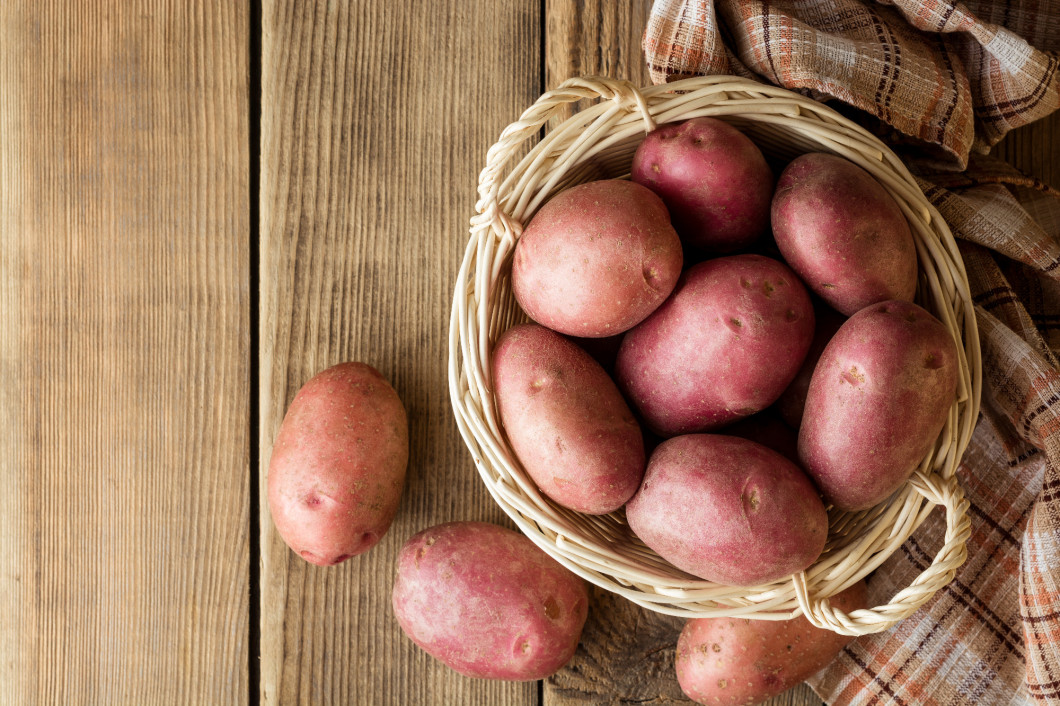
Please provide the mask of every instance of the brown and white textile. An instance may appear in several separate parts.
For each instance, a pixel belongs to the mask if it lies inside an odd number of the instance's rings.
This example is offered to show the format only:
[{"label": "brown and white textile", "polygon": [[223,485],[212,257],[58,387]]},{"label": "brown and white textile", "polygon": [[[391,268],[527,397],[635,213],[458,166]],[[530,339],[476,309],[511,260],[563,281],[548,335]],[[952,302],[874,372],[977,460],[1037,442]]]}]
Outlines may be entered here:
[{"label": "brown and white textile", "polygon": [[[730,73],[755,78],[820,97],[835,98],[871,114],[898,133],[938,151],[941,158],[963,169],[972,150],[983,152],[1012,130],[1060,108],[1060,80],[1056,50],[1060,48],[1060,2],[947,2],[943,0],[895,0],[885,3],[839,0],[655,0],[643,42],[652,79],[657,83],[693,75]],[[1033,44],[1008,27],[1029,32]]]},{"label": "brown and white textile", "polygon": [[[941,0],[823,0],[817,1],[655,0],[644,38],[645,57],[656,83],[694,75],[731,73],[773,83],[829,101],[891,141],[917,174],[924,191],[959,238],[974,297],[983,353],[984,395],[982,416],[958,474],[969,500],[972,523],[968,560],[951,584],[915,614],[888,632],[857,638],[830,667],[809,680],[819,695],[831,704],[982,705],[1060,703],[1060,245],[1060,192],[984,155],[1008,131],[1050,113],[1060,105],[1057,51],[1060,47],[1060,0],[958,3]],[[937,512],[870,578],[870,600],[885,602],[925,569],[942,543],[945,519]]]}]

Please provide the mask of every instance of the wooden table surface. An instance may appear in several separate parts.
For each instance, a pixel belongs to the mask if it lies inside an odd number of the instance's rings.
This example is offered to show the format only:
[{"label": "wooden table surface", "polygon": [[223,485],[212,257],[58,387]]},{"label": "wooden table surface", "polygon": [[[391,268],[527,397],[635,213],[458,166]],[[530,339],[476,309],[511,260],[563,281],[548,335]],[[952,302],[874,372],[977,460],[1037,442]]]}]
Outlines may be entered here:
[{"label": "wooden table surface", "polygon": [[[508,522],[481,485],[453,421],[445,378],[450,298],[487,147],[539,94],[571,75],[600,74],[648,83],[639,44],[650,0],[436,0],[432,2],[108,1],[5,0],[0,6],[0,332],[0,704],[170,704],[317,703],[471,706],[684,703],[671,667],[679,621],[643,611],[597,590],[580,650],[565,670],[543,683],[498,683],[462,678],[411,645],[391,616],[390,590],[398,548],[413,532],[450,519]],[[272,439],[295,390],[316,371],[346,359],[368,361],[392,381],[409,411],[411,448],[407,488],[391,531],[373,551],[333,568],[313,568],[287,550],[271,523],[263,490]],[[1060,121],[1054,118],[1013,133],[999,149],[1001,155],[1044,180],[1060,184]],[[798,687],[770,704],[820,704],[807,687]]]}]

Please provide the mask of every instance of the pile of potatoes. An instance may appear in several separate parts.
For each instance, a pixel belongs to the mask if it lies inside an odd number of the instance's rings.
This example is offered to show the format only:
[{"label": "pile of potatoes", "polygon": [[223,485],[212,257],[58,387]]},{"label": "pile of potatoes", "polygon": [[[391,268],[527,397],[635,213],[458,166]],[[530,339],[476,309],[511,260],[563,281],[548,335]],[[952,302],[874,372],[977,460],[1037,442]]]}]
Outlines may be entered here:
[{"label": "pile of potatoes", "polygon": [[[662,126],[647,136],[634,155],[630,180],[600,180],[574,186],[550,198],[527,225],[512,256],[512,288],[517,302],[534,322],[503,332],[492,354],[492,386],[503,430],[528,477],[555,503],[587,515],[623,512],[632,532],[662,557],[692,576],[731,586],[754,586],[785,578],[812,565],[823,552],[828,532],[827,507],[860,511],[884,501],[906,481],[938,437],[956,395],[959,353],[947,328],[914,302],[918,255],[901,207],[869,173],[839,156],[811,152],[784,164],[778,179],[755,143],[728,122],[703,118]],[[574,654],[585,620],[589,598],[584,583],[521,534],[483,523],[451,523],[427,529],[407,541],[399,558],[392,603],[399,623],[412,640],[448,666],[472,677],[528,680],[553,674]],[[312,563],[335,564],[368,549],[383,536],[396,510],[407,461],[407,421],[395,391],[367,366],[352,365],[311,380],[291,405],[276,442],[268,479],[270,504],[278,530],[295,551]],[[783,624],[705,618],[689,622],[678,646],[676,671],[684,691],[702,704],[754,703],[781,692],[825,665],[847,641],[800,619]],[[834,599],[846,611],[865,605],[863,584]]]},{"label": "pile of potatoes", "polygon": [[[661,127],[647,136],[634,155],[630,180],[593,181],[563,191],[546,203],[528,225],[513,254],[512,285],[517,302],[535,322],[505,331],[493,352],[493,378],[498,410],[512,447],[530,478],[556,503],[583,513],[609,513],[624,507],[630,529],[649,547],[686,573],[725,585],[752,586],[780,579],[814,564],[824,548],[828,527],[826,504],[842,510],[863,510],[886,500],[910,476],[940,433],[956,393],[959,353],[943,323],[912,302],[917,283],[917,255],[909,225],[897,203],[871,175],[845,158],[823,153],[805,154],[786,164],[776,183],[766,159],[751,140],[725,121],[702,118]],[[586,349],[584,339],[616,336],[612,377]],[[772,415],[782,416],[796,442],[768,422]]]}]

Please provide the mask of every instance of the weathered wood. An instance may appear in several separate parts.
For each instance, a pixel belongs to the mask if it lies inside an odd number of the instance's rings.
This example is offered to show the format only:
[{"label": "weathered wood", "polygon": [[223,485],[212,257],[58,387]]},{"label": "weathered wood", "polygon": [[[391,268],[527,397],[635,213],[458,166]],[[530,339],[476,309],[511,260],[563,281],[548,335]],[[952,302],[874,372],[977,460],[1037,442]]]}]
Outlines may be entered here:
[{"label": "weathered wood", "polygon": [[642,609],[624,598],[595,587],[591,591],[590,613],[576,657],[561,671],[545,682],[545,704],[582,705],[647,703],[662,706],[693,703],[684,696],[674,674],[674,660],[677,638],[684,623],[682,619]]},{"label": "weathered wood", "polygon": [[[536,703],[538,686],[466,679],[427,656],[404,637],[392,615],[390,596],[397,553],[406,538],[425,527],[451,520],[507,521],[480,481],[451,416],[446,369],[449,315],[456,272],[468,237],[468,220],[474,211],[475,187],[489,144],[540,92],[540,14],[537,0],[454,0],[430,3],[303,3],[269,0],[263,5],[261,225],[260,424],[262,509],[261,698],[266,703],[329,703],[385,705],[522,705]],[[332,568],[312,567],[289,551],[274,530],[265,501],[264,484],[273,437],[295,391],[315,372],[343,360],[361,360],[378,368],[397,390],[409,412],[411,447],[407,487],[396,519],[385,539],[368,553]]]},{"label": "weathered wood", "polygon": [[135,3],[95,0],[88,2],[5,2],[0,5],[0,416],[0,549],[0,704],[246,703],[248,694],[249,354],[248,19],[246,2]]},{"label": "weathered wood", "polygon": [[546,0],[546,86],[551,89],[567,78],[574,76],[596,75],[628,80],[638,86],[651,85],[641,46],[644,30],[652,2],[648,0],[632,0],[616,3],[605,0]]},{"label": "weathered wood", "polygon": [[1056,112],[1034,123],[1010,132],[992,151],[993,155],[1010,163],[1025,173],[1041,179],[1044,183],[1060,189],[1060,112]]}]

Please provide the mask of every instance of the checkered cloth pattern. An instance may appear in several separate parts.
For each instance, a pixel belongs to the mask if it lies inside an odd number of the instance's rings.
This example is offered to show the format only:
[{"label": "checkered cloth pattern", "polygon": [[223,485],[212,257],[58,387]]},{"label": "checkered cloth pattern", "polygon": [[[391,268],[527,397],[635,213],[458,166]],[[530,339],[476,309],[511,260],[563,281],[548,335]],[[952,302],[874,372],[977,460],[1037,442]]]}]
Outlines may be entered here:
[{"label": "checkered cloth pattern", "polygon": [[[969,498],[972,524],[968,560],[951,583],[915,614],[887,632],[858,638],[809,683],[829,704],[984,705],[1060,703],[1060,237],[1060,192],[984,154],[1009,131],[1059,108],[1060,0],[958,3],[945,0],[817,1],[655,0],[644,37],[645,58],[656,83],[696,75],[730,73],[772,83],[830,101],[888,140],[905,156],[925,192],[958,237],[972,288],[983,351],[984,395],[982,416],[957,474]],[[870,601],[884,603],[928,566],[943,541],[945,519],[937,511],[869,580]]]}]

